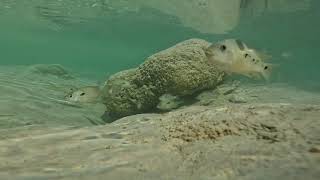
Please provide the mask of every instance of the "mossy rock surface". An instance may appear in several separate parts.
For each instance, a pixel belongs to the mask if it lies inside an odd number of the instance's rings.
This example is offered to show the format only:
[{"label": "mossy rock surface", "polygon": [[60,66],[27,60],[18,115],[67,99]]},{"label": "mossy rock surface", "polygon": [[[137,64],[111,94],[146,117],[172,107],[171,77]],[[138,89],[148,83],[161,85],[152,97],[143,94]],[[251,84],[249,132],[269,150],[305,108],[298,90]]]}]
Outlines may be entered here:
[{"label": "mossy rock surface", "polygon": [[102,90],[104,102],[110,115],[114,117],[121,117],[139,113],[145,112],[157,105],[157,101],[158,97],[153,93],[151,88],[145,85],[143,86],[138,86],[134,83],[133,79],[135,78],[136,69],[129,69],[131,70],[126,70],[115,74],[109,78]]},{"label": "mossy rock surface", "polygon": [[198,39],[190,39],[151,56],[138,68],[137,73],[136,81],[142,85],[149,84],[156,87],[156,94],[161,95],[167,93],[183,96],[192,94],[199,91],[216,87],[223,80],[224,74],[214,66],[209,64],[205,54],[204,49],[208,47],[210,43],[204,40]]},{"label": "mossy rock surface", "polygon": [[208,47],[210,43],[204,40],[198,39],[191,39],[180,43],[170,48],[155,54],[147,58],[146,61],[137,68],[119,72],[109,78],[103,90],[104,101],[111,116],[121,117],[150,111],[155,108],[159,101],[159,97],[165,94],[171,94],[179,96],[191,95],[197,92],[208,89],[214,88],[223,81],[224,73],[212,65],[208,64],[207,58],[205,54],[204,49]]}]

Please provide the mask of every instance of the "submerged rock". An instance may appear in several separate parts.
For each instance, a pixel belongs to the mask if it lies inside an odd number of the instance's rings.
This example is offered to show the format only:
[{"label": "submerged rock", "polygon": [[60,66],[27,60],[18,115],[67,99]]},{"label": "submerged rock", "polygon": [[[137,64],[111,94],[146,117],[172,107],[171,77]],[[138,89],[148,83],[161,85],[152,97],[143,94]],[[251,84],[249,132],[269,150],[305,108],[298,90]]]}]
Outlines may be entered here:
[{"label": "submerged rock", "polygon": [[204,49],[208,47],[210,43],[204,40],[198,39],[191,39],[180,43],[166,50],[160,52],[151,56],[138,68],[136,82],[140,85],[148,84],[155,87],[156,94],[162,95],[166,93],[183,96],[192,94],[199,91],[216,87],[223,79],[224,73],[208,63],[207,58],[205,54]]},{"label": "submerged rock", "polygon": [[268,179],[267,178],[288,180],[299,179],[318,180],[320,175],[319,137],[320,123],[319,119],[320,113],[320,105],[306,105],[296,104],[292,105],[270,104],[233,104],[229,106],[216,107],[193,106],[164,114],[142,114],[123,118],[109,125],[81,128],[66,126],[31,126],[9,129],[0,131],[0,173],[1,179],[19,180],[24,179],[65,179],[95,180],[108,179],[140,179],[157,180],[161,179],[190,180],[226,179],[235,180]]},{"label": "submerged rock", "polygon": [[107,109],[111,116],[121,117],[125,116],[149,111],[155,108],[159,102],[159,97],[165,94],[171,94],[175,96],[182,96],[191,95],[202,90],[214,88],[224,80],[224,73],[216,68],[215,66],[209,65],[204,50],[211,44],[205,40],[197,39],[191,39],[180,43],[170,48],[155,54],[147,58],[145,62],[138,67],[139,68],[120,72],[110,77],[102,91]]},{"label": "submerged rock", "polygon": [[235,103],[245,103],[248,101],[245,99],[246,98],[240,95],[231,95],[228,100],[230,101],[228,102]]},{"label": "submerged rock", "polygon": [[107,111],[111,117],[121,117],[125,116],[139,113],[147,111],[151,108],[156,106],[158,97],[153,93],[152,88],[146,86],[138,86],[134,83],[134,79],[136,74],[136,69],[129,69],[131,70],[126,70],[115,74],[108,79],[105,85],[102,90],[103,101],[107,108]]}]

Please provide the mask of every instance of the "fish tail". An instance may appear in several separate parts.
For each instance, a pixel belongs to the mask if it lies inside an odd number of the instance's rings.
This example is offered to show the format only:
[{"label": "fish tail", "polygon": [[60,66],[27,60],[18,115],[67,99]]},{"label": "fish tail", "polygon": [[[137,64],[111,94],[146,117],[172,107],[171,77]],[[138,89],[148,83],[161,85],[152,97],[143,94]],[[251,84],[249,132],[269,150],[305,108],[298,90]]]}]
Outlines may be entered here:
[{"label": "fish tail", "polygon": [[269,60],[273,58],[272,55],[268,54],[267,52],[263,51],[254,50],[254,51],[258,56],[259,57],[260,57],[262,61],[264,61]]},{"label": "fish tail", "polygon": [[212,50],[214,46],[212,43],[211,45],[204,49],[204,51],[206,55],[208,58],[212,57],[213,53],[212,55]]}]

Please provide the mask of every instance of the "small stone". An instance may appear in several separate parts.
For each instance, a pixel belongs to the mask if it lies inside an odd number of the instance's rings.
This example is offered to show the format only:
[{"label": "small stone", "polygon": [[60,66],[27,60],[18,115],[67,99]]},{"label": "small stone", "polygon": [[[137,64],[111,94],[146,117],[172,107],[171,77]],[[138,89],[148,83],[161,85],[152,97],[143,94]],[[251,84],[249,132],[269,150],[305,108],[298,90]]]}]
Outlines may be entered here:
[{"label": "small stone", "polygon": [[320,153],[320,146],[313,146],[315,147],[311,147],[309,150],[310,153]]},{"label": "small stone", "polygon": [[52,168],[44,168],[43,171],[45,172],[52,173],[60,171],[58,170],[60,169]]},{"label": "small stone", "polygon": [[229,97],[228,101],[229,99],[229,102],[234,103],[246,103],[247,102],[244,97],[242,97],[238,95],[231,95],[233,96]]},{"label": "small stone", "polygon": [[113,146],[111,145],[109,145],[104,148],[108,150],[109,150],[113,148]]},{"label": "small stone", "polygon": [[82,139],[85,140],[89,140],[98,139],[100,137],[96,136],[88,136]]}]

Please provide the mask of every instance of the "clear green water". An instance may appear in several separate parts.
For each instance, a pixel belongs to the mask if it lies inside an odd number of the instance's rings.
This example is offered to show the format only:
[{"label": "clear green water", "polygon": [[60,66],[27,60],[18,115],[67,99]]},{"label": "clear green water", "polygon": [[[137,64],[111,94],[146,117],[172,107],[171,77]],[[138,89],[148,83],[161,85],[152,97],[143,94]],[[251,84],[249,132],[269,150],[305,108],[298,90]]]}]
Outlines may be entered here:
[{"label": "clear green water", "polygon": [[[201,28],[212,18],[207,14],[203,14],[202,22],[196,23],[184,21],[189,17],[199,16],[199,8],[195,8],[194,12],[189,9],[181,10],[188,3],[203,7],[205,12],[206,7],[213,4],[218,7],[222,4],[233,6],[235,1],[207,0],[192,0],[158,1],[154,0],[149,3],[139,0],[123,1],[102,0],[0,0],[0,65],[9,65],[50,64],[60,64],[91,78],[104,79],[107,74],[113,73],[139,65],[148,56],[158,51],[169,47],[183,40],[191,38],[202,38],[212,42],[227,38],[239,38],[251,46],[260,49],[266,49],[273,57],[273,62],[280,65],[274,74],[273,80],[313,90],[320,90],[319,84],[320,76],[319,66],[320,28],[320,0],[239,0],[233,10],[239,10],[238,21],[224,31],[225,33],[217,32],[213,29],[223,29],[221,21],[211,28],[212,32],[205,31],[209,28]],[[212,21],[220,18],[218,13],[213,13]],[[220,13],[221,18],[228,17],[228,12]],[[174,7],[179,13],[175,14]],[[176,5],[181,2],[181,6]]]}]

